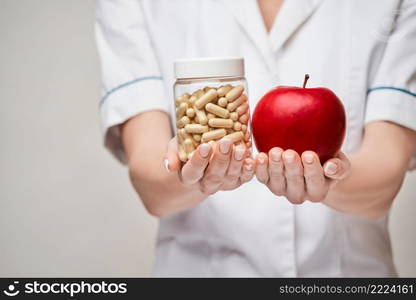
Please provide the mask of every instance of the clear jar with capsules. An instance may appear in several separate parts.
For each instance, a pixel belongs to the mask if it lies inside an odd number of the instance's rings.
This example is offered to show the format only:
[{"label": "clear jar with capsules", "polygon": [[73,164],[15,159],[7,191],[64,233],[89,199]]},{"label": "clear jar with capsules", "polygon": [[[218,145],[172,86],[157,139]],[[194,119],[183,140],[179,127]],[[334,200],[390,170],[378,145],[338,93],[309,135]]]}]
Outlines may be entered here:
[{"label": "clear jar with capsules", "polygon": [[193,154],[196,148],[202,143],[208,143],[213,144],[224,137],[232,140],[235,145],[244,144],[248,149],[248,153],[251,153],[252,141],[250,126],[250,109],[248,100],[247,85],[244,75],[244,58],[207,58],[179,60],[174,63],[174,69],[176,80],[174,85],[175,107],[175,130],[178,142],[178,154],[181,161],[186,162]]}]

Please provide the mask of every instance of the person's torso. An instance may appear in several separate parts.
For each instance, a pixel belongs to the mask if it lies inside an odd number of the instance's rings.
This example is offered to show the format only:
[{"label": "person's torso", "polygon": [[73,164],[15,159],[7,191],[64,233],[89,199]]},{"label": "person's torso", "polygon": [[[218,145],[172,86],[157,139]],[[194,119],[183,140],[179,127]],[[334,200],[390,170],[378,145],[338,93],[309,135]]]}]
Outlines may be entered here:
[{"label": "person's torso", "polygon": [[[278,85],[301,85],[305,72],[311,75],[308,86],[324,86],[334,91],[343,102],[347,115],[347,134],[343,149],[347,154],[356,151],[361,143],[368,85],[378,65],[393,18],[400,1],[358,0],[325,1],[317,0],[289,0],[285,2],[269,35],[265,31],[256,1],[210,0],[197,1],[177,0],[143,0],[144,11],[155,50],[165,82],[168,94],[172,97],[173,73],[173,61],[182,58],[217,56],[243,56],[245,60],[250,102],[252,110],[264,93]],[[234,191],[217,193],[192,209],[161,219],[155,270],[155,275],[169,276],[389,276],[395,273],[392,261],[386,218],[374,221],[344,215],[320,204],[306,203],[300,206],[293,206],[284,198],[275,196],[263,185],[254,180]]]}]

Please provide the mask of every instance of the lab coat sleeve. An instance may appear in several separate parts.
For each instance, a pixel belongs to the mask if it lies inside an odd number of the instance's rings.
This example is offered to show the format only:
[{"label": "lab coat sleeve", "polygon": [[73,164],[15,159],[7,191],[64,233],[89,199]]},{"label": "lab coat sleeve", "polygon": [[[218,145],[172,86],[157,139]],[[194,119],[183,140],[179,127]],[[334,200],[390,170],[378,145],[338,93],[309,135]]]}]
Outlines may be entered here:
[{"label": "lab coat sleeve", "polygon": [[[390,121],[411,129],[416,130],[416,26],[415,22],[416,16],[416,1],[410,0],[408,1],[403,1],[401,8],[397,13],[397,17],[395,25],[389,37],[384,40],[386,44],[384,53],[368,92],[365,121],[367,123],[381,120]],[[416,152],[409,168],[416,168]]]},{"label": "lab coat sleeve", "polygon": [[95,32],[97,47],[101,63],[102,79],[102,95],[99,106],[102,131],[106,147],[122,162],[126,162],[120,138],[120,124],[132,117],[143,112],[154,110],[169,111],[165,88],[146,23],[141,6],[141,1],[137,0],[97,0]]}]

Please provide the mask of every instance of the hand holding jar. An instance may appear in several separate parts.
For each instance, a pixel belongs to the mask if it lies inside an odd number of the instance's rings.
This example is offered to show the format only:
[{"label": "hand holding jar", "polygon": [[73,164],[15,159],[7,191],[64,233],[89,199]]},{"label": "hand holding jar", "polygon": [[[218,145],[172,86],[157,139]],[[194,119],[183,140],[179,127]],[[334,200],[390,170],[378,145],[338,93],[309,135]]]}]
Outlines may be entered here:
[{"label": "hand holding jar", "polygon": [[250,180],[254,176],[255,162],[251,157],[251,142],[250,119],[246,82],[244,78],[244,62],[242,58],[230,58],[226,59],[207,59],[183,60],[175,62],[175,73],[177,80],[175,84],[175,121],[176,136],[170,141],[164,165],[171,171],[178,171],[183,183],[189,185],[197,185],[204,194],[212,194],[220,190],[231,190]]}]

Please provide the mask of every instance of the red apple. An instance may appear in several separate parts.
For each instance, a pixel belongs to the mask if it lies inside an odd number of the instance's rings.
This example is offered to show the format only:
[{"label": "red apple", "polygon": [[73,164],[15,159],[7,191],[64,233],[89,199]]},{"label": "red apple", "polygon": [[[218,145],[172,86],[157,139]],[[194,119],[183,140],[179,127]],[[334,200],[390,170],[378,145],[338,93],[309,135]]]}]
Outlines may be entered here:
[{"label": "red apple", "polygon": [[345,134],[346,122],[344,107],[338,97],[330,90],[326,88],[305,88],[309,76],[306,75],[303,87],[292,87],[280,86],[273,89],[263,96],[255,108],[252,119],[252,127],[255,143],[259,151],[267,153],[272,147],[279,147],[285,150],[290,149],[295,150],[299,155],[306,150],[310,150],[317,153],[322,164],[329,159],[333,157],[341,148]]}]

